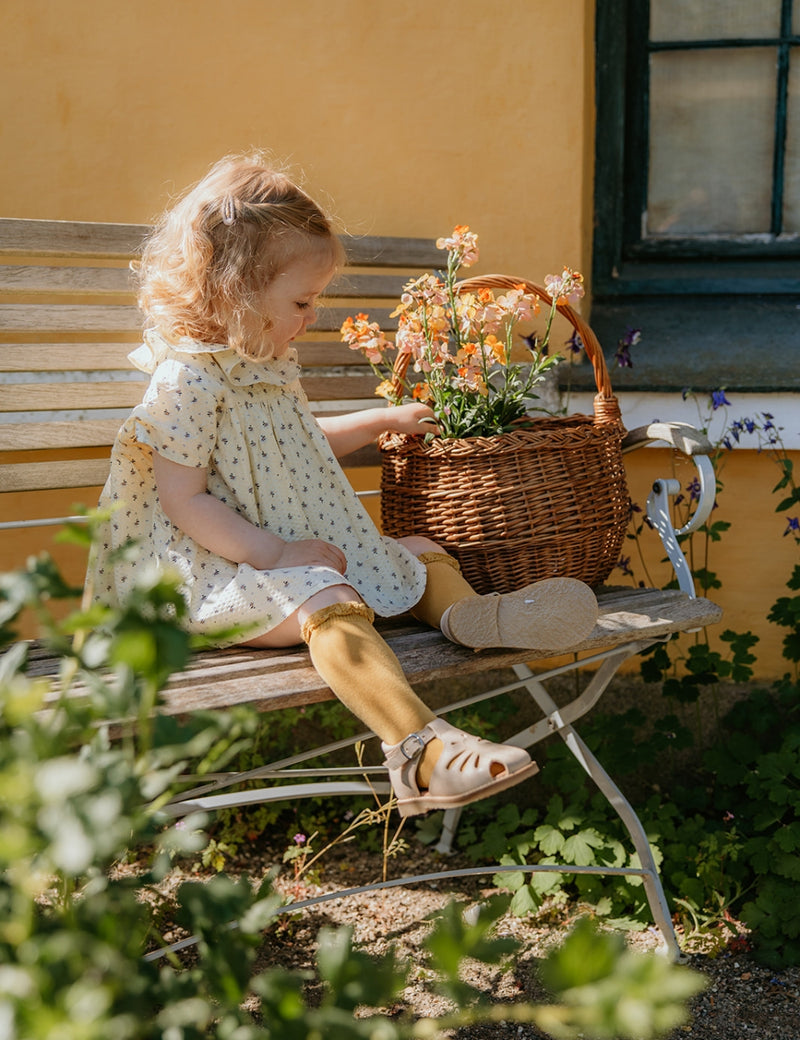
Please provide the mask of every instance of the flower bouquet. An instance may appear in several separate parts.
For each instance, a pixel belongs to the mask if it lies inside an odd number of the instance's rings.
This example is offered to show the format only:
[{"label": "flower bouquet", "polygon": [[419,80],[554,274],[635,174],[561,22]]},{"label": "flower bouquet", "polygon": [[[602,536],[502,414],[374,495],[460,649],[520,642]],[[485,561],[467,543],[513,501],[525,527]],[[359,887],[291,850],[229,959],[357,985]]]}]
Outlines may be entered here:
[{"label": "flower bouquet", "polygon": [[[493,274],[459,281],[459,271],[478,260],[477,236],[461,225],[436,245],[447,251],[446,271],[409,281],[392,316],[399,320],[394,343],[363,313],[347,319],[340,330],[346,344],[363,353],[380,380],[376,392],[394,405],[411,398],[430,404],[441,436],[384,435],[379,442],[382,455],[381,517],[384,533],[394,537],[416,534],[430,537],[459,560],[464,574],[478,592],[508,592],[545,577],[568,575],[595,585],[605,580],[618,559],[629,515],[629,501],[621,455],[623,428],[602,352],[594,334],[568,303],[583,295],[582,276],[566,267],[559,276],[547,276],[544,288],[522,279]],[[549,353],[549,341],[556,311],[573,325],[593,366],[598,390],[594,415],[553,416],[542,413],[535,389],[560,356]],[[511,363],[512,347],[520,326],[539,314],[543,304],[546,308],[543,335],[525,335],[529,356],[526,363]]]},{"label": "flower bouquet", "polygon": [[[392,317],[398,318],[398,331],[392,343],[366,313],[347,318],[341,328],[342,339],[353,349],[362,353],[381,380],[376,393],[397,405],[408,397],[431,405],[442,437],[455,438],[503,434],[525,421],[536,400],[535,388],[561,357],[549,354],[550,332],[558,303],[574,302],[583,295],[582,275],[565,267],[560,276],[548,275],[545,281],[550,299],[544,334],[520,337],[527,344],[530,355],[527,364],[511,363],[513,340],[517,326],[539,314],[541,297],[521,283],[511,284],[498,296],[491,287],[458,282],[458,273],[478,260],[477,236],[461,224],[450,237],[437,239],[437,247],[447,250],[447,265],[444,274],[427,274],[407,283]],[[418,376],[413,382],[408,376],[409,369]]]}]

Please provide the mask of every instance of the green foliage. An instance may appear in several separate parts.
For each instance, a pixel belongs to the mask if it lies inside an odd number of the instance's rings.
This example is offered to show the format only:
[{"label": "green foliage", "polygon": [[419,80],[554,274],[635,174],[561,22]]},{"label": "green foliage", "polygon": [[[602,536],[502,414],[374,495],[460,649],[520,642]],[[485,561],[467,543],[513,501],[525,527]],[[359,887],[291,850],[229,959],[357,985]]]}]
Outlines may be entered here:
[{"label": "green foliage", "polygon": [[[464,985],[459,976],[464,955],[501,968],[517,945],[489,934],[505,904],[493,903],[465,916],[454,906],[446,908],[430,934],[425,970],[453,1009],[440,1020],[416,1022],[407,1014],[389,1017],[381,1009],[355,1018],[356,1009],[392,1007],[421,966],[401,964],[393,951],[375,959],[354,948],[349,929],[320,931],[316,969],[323,991],[313,1002],[306,996],[307,975],[275,968],[259,973],[254,969],[258,945],[283,904],[268,875],[257,885],[220,874],[179,886],[176,909],[165,906],[159,887],[176,857],[205,852],[215,869],[226,851],[220,843],[209,843],[200,814],[175,824],[164,810],[187,766],[198,776],[224,768],[255,735],[255,722],[251,712],[197,713],[187,726],[157,713],[158,698],[171,670],[185,663],[192,642],[182,629],[183,604],[176,581],[166,574],[144,572],[125,609],[77,613],[60,626],[47,620],[45,637],[62,655],[60,693],[54,698],[48,684],[28,674],[26,645],[12,642],[14,620],[21,609],[67,591],[50,561],[40,560],[0,581],[0,617],[10,645],[0,660],[0,1033],[9,1040],[108,1040],[201,1040],[307,1040],[311,1037],[421,1039],[474,1021],[552,1022],[561,1037],[626,1035],[634,1007],[640,1038],[655,1037],[686,1017],[684,1003],[700,986],[699,978],[653,956],[634,958],[618,950],[612,937],[578,932],[565,941],[551,984],[562,1005],[494,1005],[486,994]],[[196,939],[193,956],[184,964],[160,933],[167,915]],[[133,850],[152,850],[146,875],[135,879],[113,868]],[[593,1010],[599,992],[620,1003],[621,1012]],[[255,1016],[243,1006],[255,998],[261,1007]],[[583,961],[593,964],[591,975],[581,971]],[[119,732],[111,737],[109,719]]]},{"label": "green foliage", "polygon": [[[778,598],[768,615],[768,619],[778,625],[790,629],[783,641],[783,657],[797,665],[800,661],[800,594],[792,597],[784,596]],[[796,565],[786,587],[794,591],[800,590],[800,565]]]},{"label": "green foliage", "polygon": [[[800,872],[800,689],[796,669],[800,659],[800,595],[780,596],[767,617],[788,631],[783,643],[784,657],[796,670],[772,690],[754,689],[723,718],[719,717],[717,690],[722,681],[740,684],[752,681],[757,636],[725,629],[718,638],[722,648],[712,647],[705,633],[653,647],[641,660],[642,679],[660,686],[669,709],[649,722],[636,710],[608,717],[596,714],[580,724],[582,737],[599,755],[609,773],[625,785],[627,778],[656,777],[639,811],[669,896],[689,935],[716,929],[729,936],[731,912],[752,928],[756,957],[776,967],[800,963],[800,912],[795,895]],[[569,874],[569,864],[624,866],[635,861],[625,849],[630,842],[610,806],[587,787],[584,774],[563,747],[549,748],[540,783],[543,811],[522,813],[513,805],[504,807],[491,822],[484,821],[482,806],[473,810],[474,823],[463,831],[463,844],[475,860],[500,858],[506,866],[560,864],[564,870],[533,875],[512,871],[495,879],[513,891],[512,908],[521,913],[538,910],[546,895],[550,900],[585,899],[599,915],[630,927],[648,919],[636,879],[612,880]],[[792,467],[769,415],[759,421],[745,420],[731,424],[729,438],[737,441],[746,433],[759,433],[766,456],[777,464],[782,476],[774,491],[784,493],[775,510],[784,513],[800,501]],[[721,539],[731,524],[715,519],[683,542],[699,589],[705,592],[722,586],[708,565],[709,547]],[[713,740],[702,731],[700,707],[710,699],[716,718]],[[677,525],[686,524],[695,488],[690,484],[678,505]],[[687,771],[685,759],[677,770],[675,753],[694,746],[697,754]],[[793,593],[800,591],[800,565],[795,565],[786,587]],[[800,543],[797,518],[792,518],[783,534]],[[634,509],[631,538],[636,541],[644,526]],[[717,472],[725,458],[722,444],[717,455]],[[697,712],[693,727],[687,710]]]},{"label": "green foliage", "polygon": [[[586,1029],[586,1035],[613,1040],[635,1040],[639,1037],[673,1030],[682,1024],[680,1016],[676,1014],[675,1002],[699,991],[703,984],[687,971],[664,972],[664,959],[650,960],[646,965],[625,949],[622,937],[615,935],[602,947],[597,945],[591,925],[586,920],[579,922],[571,934],[569,942],[553,955],[543,967],[543,980],[550,990],[558,994],[564,1010],[558,1009],[554,1020],[541,1023],[554,1036],[573,1037],[575,1027]],[[659,992],[659,999],[653,1002],[652,993]]]},{"label": "green foliage", "polygon": [[[794,665],[794,674],[769,691],[756,688],[721,719],[717,692],[721,682],[742,684],[752,682],[757,636],[725,629],[713,647],[704,633],[654,646],[641,659],[641,678],[662,688],[665,710],[650,721],[635,710],[607,717],[595,713],[580,723],[582,737],[624,789],[629,781],[644,787],[643,805],[637,806],[673,908],[682,921],[687,938],[698,933],[730,939],[734,912],[751,929],[756,958],[776,967],[800,963],[800,915],[796,895],[800,871],[800,690],[797,673],[800,652],[800,564],[795,566],[786,584],[792,595],[778,597],[767,618],[788,631],[783,643],[784,660]],[[575,898],[587,901],[598,916],[630,928],[650,920],[639,882],[570,874],[569,865],[622,866],[634,863],[629,840],[609,804],[587,784],[585,775],[564,746],[547,747],[546,762],[538,783],[542,807],[521,813],[515,804],[505,805],[490,820],[488,807],[476,805],[460,834],[461,845],[475,861],[500,861],[506,866],[559,864],[559,871],[532,874],[511,870],[496,877],[496,883],[513,891],[512,908],[519,913],[536,912],[546,899],[557,906]],[[778,465],[782,476],[774,491],[783,493],[776,510],[782,514],[800,502],[792,467],[769,415],[733,423],[724,441],[740,439],[746,432],[759,434],[764,456]],[[709,550],[729,530],[729,522],[712,519],[682,543],[701,593],[722,588],[717,574],[709,567]],[[676,526],[686,524],[696,489],[691,483],[676,507]],[[713,738],[702,730],[701,708],[710,701],[715,715]],[[640,510],[633,508],[630,538],[635,542],[644,529]],[[800,542],[797,518],[791,518],[784,534]],[[719,474],[728,445],[720,443],[716,461]],[[688,767],[684,755],[676,765],[679,751],[696,749]]]}]

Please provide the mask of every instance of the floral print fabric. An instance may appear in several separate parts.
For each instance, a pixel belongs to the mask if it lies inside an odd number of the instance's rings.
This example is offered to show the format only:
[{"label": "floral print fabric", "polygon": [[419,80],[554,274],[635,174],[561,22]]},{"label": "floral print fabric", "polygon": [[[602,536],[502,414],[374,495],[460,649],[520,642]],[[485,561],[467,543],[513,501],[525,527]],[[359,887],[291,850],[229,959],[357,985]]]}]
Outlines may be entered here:
[{"label": "floral print fabric", "polygon": [[[88,578],[94,598],[106,603],[122,603],[134,579],[134,572],[145,564],[169,565],[180,573],[192,631],[208,635],[233,625],[249,626],[245,637],[218,639],[219,646],[264,634],[298,609],[308,598],[326,587],[348,583],[380,617],[402,613],[419,601],[425,586],[425,567],[399,543],[381,535],[361,505],[310,410],[300,383],[296,352],[265,362],[247,361],[225,346],[183,341],[172,347],[152,333],[144,345],[130,355],[132,362],[152,376],[143,401],[123,424],[113,449],[110,474],[100,500],[101,507],[115,506],[95,551]],[[326,567],[297,567],[262,571],[215,556],[171,524],[159,505],[152,467],[152,450],[181,465],[208,468],[208,492],[253,523],[288,541],[313,538],[326,540],[342,548],[348,562],[346,576]],[[140,542],[141,552],[133,562],[110,561],[108,554],[131,538]]]}]

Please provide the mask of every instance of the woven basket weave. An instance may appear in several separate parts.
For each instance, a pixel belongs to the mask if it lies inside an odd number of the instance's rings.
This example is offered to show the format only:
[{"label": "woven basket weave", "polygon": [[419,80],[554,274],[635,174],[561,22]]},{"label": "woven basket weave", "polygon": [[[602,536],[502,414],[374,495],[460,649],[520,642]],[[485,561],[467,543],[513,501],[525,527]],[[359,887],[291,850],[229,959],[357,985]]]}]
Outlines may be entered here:
[{"label": "woven basket weave", "polygon": [[[558,304],[558,310],[579,333],[593,368],[597,387],[593,414],[531,420],[523,429],[495,436],[454,439],[435,438],[427,445],[422,438],[390,433],[381,438],[382,468],[382,527],[389,536],[427,535],[458,559],[465,577],[478,592],[508,592],[545,577],[571,576],[594,586],[604,582],[619,559],[631,508],[620,448],[625,432],[600,345],[591,329],[568,304]],[[458,291],[523,286],[551,305],[546,290],[526,280],[489,274],[459,282]],[[399,383],[406,372],[398,366],[394,376]]]}]

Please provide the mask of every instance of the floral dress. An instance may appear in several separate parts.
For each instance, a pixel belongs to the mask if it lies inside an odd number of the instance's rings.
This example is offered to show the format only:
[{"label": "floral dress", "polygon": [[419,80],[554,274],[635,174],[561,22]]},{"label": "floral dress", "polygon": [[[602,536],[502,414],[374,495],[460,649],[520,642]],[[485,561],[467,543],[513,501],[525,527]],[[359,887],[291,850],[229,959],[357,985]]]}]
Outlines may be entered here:
[{"label": "floral dress", "polygon": [[[267,633],[315,594],[328,587],[348,583],[379,616],[395,616],[415,605],[425,586],[425,567],[399,543],[381,535],[360,503],[312,413],[300,384],[296,352],[292,348],[284,357],[263,362],[247,361],[227,347],[184,340],[173,346],[149,332],[145,344],[130,355],[131,362],[152,376],[143,401],[122,425],[112,452],[110,473],[99,506],[113,508],[97,542],[86,580],[95,600],[120,605],[144,564],[167,565],[178,572],[188,609],[188,628],[213,638],[215,632],[233,625],[247,626],[246,637],[219,637],[218,646]],[[322,539],[340,547],[347,558],[347,575],[323,566],[301,566],[263,571],[216,556],[172,525],[159,504],[152,466],[152,450],[175,463],[208,469],[207,491],[252,523],[287,541]],[[133,562],[110,558],[109,553],[130,539],[138,541],[141,550]]]}]

